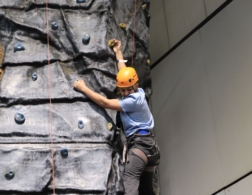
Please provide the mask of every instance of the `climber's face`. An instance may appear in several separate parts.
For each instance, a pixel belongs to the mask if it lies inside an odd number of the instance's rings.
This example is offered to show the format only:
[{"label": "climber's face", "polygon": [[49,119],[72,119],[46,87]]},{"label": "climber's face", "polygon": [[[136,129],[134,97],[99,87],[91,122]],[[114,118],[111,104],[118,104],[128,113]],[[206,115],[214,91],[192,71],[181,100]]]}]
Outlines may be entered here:
[{"label": "climber's face", "polygon": [[133,86],[120,88],[119,89],[120,92],[122,97],[125,97],[132,93],[135,93],[136,92],[138,87],[138,83],[134,84]]}]

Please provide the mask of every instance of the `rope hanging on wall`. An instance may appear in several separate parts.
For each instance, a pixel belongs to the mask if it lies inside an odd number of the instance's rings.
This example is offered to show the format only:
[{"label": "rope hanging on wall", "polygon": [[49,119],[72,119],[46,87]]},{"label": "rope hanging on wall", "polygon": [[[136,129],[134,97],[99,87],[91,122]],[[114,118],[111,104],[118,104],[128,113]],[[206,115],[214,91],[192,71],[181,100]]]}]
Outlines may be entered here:
[{"label": "rope hanging on wall", "polygon": [[50,144],[51,149],[52,167],[52,183],[53,195],[56,195],[55,190],[55,175],[54,158],[54,145],[53,140],[52,123],[52,103],[51,86],[51,80],[50,63],[50,45],[49,28],[49,22],[48,11],[49,13],[48,6],[48,0],[46,0],[46,23],[47,41],[47,49],[48,67],[48,90],[49,94],[50,118],[50,134],[51,146]]},{"label": "rope hanging on wall", "polygon": [[131,62],[132,66],[133,68],[134,66],[134,51],[135,53],[134,49],[135,41],[135,37],[136,23],[136,0],[134,0],[134,13],[133,22],[132,37],[132,64]]}]

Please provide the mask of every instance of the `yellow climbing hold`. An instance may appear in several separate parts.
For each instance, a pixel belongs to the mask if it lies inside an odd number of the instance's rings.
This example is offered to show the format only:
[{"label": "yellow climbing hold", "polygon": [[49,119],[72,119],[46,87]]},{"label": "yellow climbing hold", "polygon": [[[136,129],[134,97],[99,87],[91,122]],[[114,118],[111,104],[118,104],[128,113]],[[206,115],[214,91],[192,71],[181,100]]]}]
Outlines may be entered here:
[{"label": "yellow climbing hold", "polygon": [[107,126],[108,130],[110,131],[111,130],[113,126],[112,123],[108,123]]},{"label": "yellow climbing hold", "polygon": [[142,7],[143,10],[145,10],[147,6],[146,4],[143,4]]},{"label": "yellow climbing hold", "polygon": [[3,59],[4,55],[4,51],[1,44],[0,45],[0,64],[2,64]]},{"label": "yellow climbing hold", "polygon": [[128,26],[124,23],[119,23],[120,28],[122,29],[126,29],[127,27]]},{"label": "yellow climbing hold", "polygon": [[113,47],[115,44],[116,43],[114,39],[110,39],[108,42],[108,46],[111,47]]},{"label": "yellow climbing hold", "polygon": [[2,79],[4,72],[4,70],[0,68],[0,81]]},{"label": "yellow climbing hold", "polygon": [[151,64],[151,60],[149,58],[147,61],[147,65],[150,65]]}]

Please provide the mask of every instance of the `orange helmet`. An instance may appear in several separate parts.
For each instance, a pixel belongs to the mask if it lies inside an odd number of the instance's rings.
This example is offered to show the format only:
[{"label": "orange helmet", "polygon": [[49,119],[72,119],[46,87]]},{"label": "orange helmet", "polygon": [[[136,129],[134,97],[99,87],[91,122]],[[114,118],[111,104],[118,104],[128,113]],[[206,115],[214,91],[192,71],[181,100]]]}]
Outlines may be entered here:
[{"label": "orange helmet", "polygon": [[130,67],[126,67],[121,69],[120,70],[117,75],[116,80],[116,86],[119,87],[128,87],[133,86],[136,82],[137,84],[138,79],[138,76],[134,68]]}]

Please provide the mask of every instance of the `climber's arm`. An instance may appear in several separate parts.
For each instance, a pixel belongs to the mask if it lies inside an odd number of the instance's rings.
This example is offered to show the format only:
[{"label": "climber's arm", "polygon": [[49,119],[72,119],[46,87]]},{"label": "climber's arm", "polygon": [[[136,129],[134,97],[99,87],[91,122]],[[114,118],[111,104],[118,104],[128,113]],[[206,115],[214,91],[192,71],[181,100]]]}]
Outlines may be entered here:
[{"label": "climber's arm", "polygon": [[100,106],[104,108],[113,109],[113,110],[122,111],[122,109],[119,103],[119,100],[117,99],[108,99],[105,97],[95,92],[86,86],[85,82],[83,80],[79,80],[75,82],[73,86],[78,90],[82,92],[93,101]]},{"label": "climber's arm", "polygon": [[118,65],[118,70],[120,70],[122,68],[126,67],[125,61],[123,57],[123,55],[121,49],[121,42],[117,40],[114,39],[114,43],[115,45],[113,47],[113,51],[115,52]]}]

